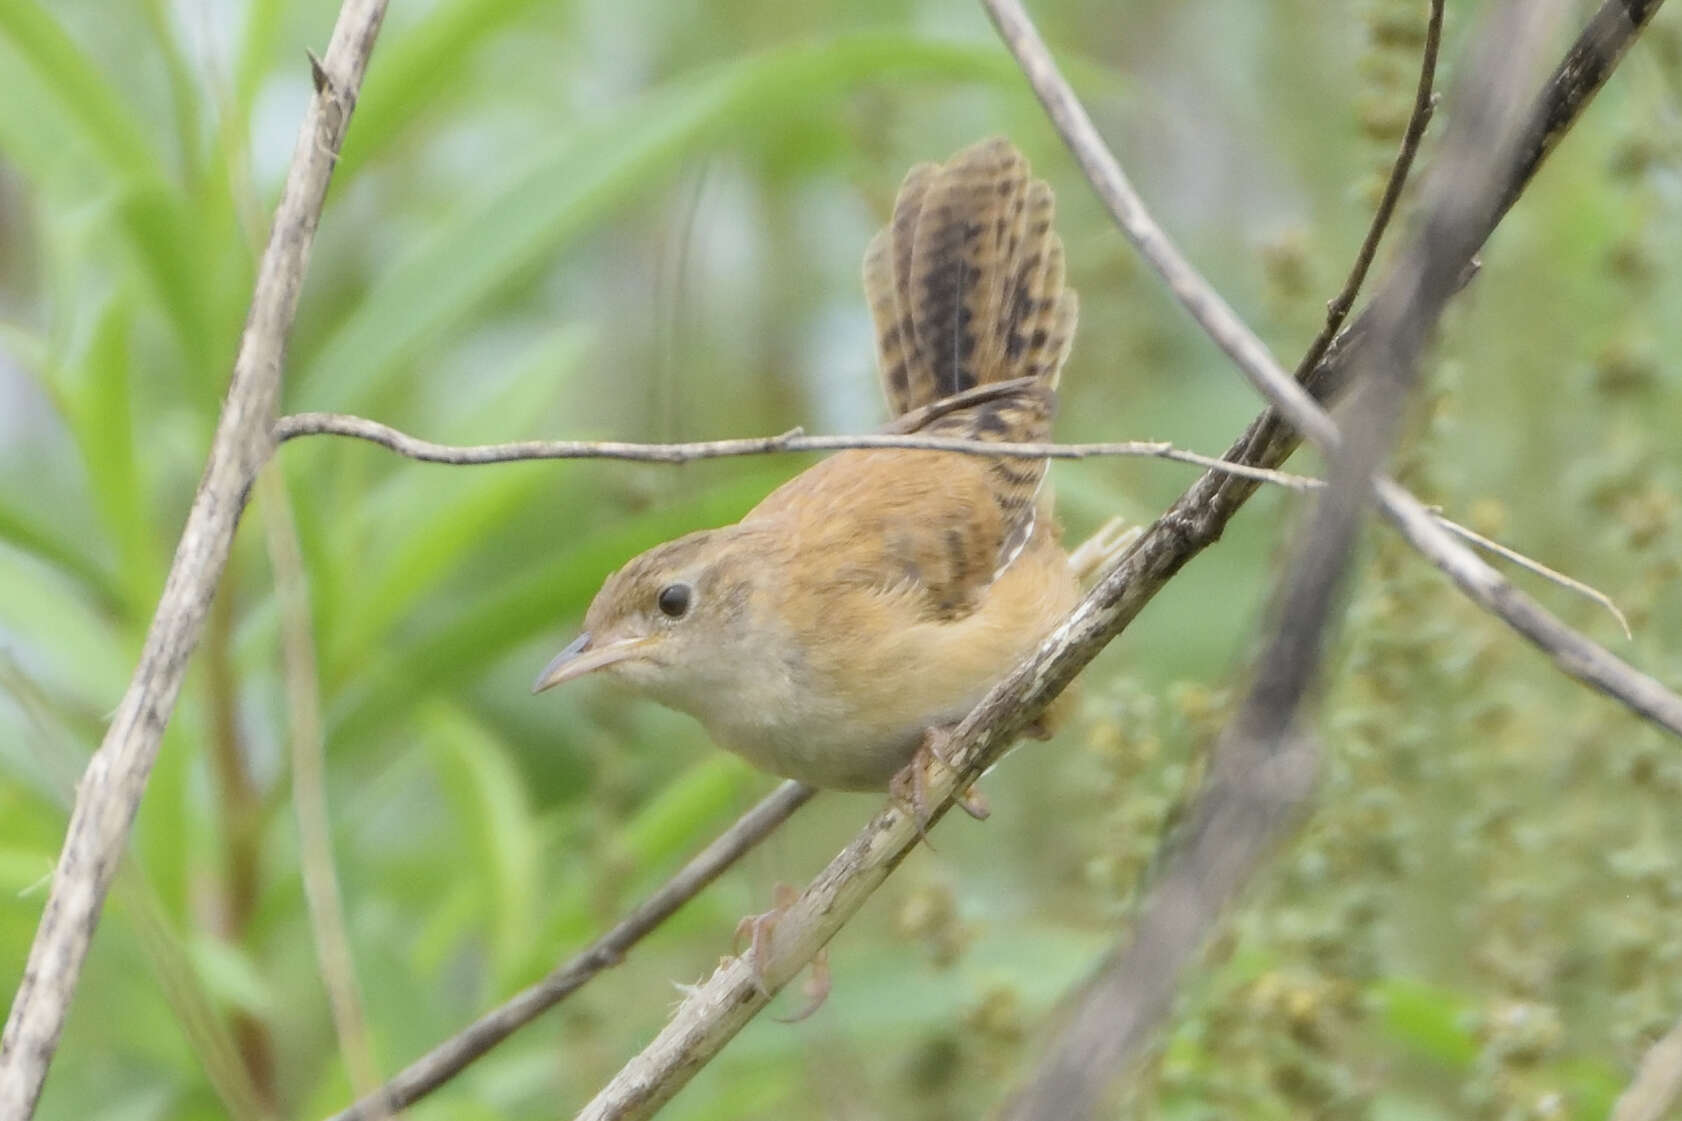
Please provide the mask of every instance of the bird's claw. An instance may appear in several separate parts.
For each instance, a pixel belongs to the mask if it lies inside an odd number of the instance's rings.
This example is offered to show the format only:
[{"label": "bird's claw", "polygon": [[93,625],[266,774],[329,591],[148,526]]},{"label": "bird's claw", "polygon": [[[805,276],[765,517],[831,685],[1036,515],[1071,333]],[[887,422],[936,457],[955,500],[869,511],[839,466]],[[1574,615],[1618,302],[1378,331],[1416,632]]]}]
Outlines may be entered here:
[{"label": "bird's claw", "polygon": [[[773,995],[765,973],[771,938],[776,925],[798,898],[798,890],[788,883],[777,883],[773,889],[773,908],[761,914],[745,916],[737,925],[733,945],[734,952],[741,955],[744,936],[747,941],[747,957],[752,979],[760,994],[768,999]],[[779,1022],[794,1023],[806,1019],[818,1010],[825,1001],[831,988],[831,977],[826,946],[814,956],[803,990],[808,999],[807,1005],[791,1017],[779,1018]]]},{"label": "bird's claw", "polygon": [[[889,785],[890,796],[909,812],[921,839],[932,848],[926,832],[930,814],[927,785],[929,766],[936,761],[953,770],[952,760],[946,750],[952,738],[952,728],[936,726],[927,729],[922,742],[905,767],[895,774]],[[954,802],[975,820],[985,820],[990,814],[985,798],[975,787],[971,786],[952,795]]]},{"label": "bird's claw", "polygon": [[828,958],[828,949],[826,945],[813,957],[807,977],[802,987],[808,1001],[801,1010],[787,1017],[772,1017],[779,1022],[789,1024],[796,1023],[806,1019],[816,1012],[825,1002],[832,986],[832,979]]}]

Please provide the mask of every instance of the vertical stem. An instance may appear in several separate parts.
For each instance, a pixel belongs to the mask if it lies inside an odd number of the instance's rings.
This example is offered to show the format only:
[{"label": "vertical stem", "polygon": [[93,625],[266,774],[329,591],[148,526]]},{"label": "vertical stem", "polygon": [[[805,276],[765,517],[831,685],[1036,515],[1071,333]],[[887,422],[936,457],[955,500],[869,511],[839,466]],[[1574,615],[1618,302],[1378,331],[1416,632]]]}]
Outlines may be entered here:
[{"label": "vertical stem", "polygon": [[[210,767],[222,844],[222,866],[215,909],[216,936],[237,945],[245,941],[258,896],[262,832],[262,804],[247,764],[247,755],[238,722],[238,685],[232,669],[230,649],[238,565],[231,560],[211,606],[205,641],[205,678],[210,726]],[[233,1033],[244,1065],[265,1106],[272,1110],[278,1104],[272,1036],[265,1021],[248,1011],[238,1009],[231,1017]]]}]

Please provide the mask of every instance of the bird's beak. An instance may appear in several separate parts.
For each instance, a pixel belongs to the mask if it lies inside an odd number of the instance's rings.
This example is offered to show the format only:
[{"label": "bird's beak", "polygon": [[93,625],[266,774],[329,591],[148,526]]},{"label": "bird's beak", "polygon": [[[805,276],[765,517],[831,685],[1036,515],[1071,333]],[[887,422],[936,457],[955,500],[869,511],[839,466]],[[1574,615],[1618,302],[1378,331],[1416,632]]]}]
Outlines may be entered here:
[{"label": "bird's beak", "polygon": [[646,637],[624,639],[594,647],[590,632],[584,632],[568,645],[547,665],[534,682],[532,692],[536,694],[567,681],[635,656],[650,639]]}]

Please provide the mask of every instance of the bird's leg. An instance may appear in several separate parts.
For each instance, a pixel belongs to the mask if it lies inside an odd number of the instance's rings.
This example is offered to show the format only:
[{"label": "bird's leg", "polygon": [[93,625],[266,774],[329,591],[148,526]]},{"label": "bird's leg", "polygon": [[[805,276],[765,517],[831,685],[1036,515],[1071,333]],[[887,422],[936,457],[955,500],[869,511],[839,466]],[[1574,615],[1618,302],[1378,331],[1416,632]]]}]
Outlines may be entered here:
[{"label": "bird's leg", "polygon": [[[744,934],[748,939],[749,963],[755,987],[768,998],[772,995],[764,970],[774,927],[798,898],[797,888],[785,882],[778,882],[773,889],[773,907],[767,912],[742,918],[735,931],[734,949],[739,954]],[[828,962],[828,953],[826,945],[813,958],[809,975],[803,987],[809,1002],[800,1012],[780,1022],[791,1023],[806,1019],[822,1006],[831,988],[831,975]]]},{"label": "bird's leg", "polygon": [[764,966],[771,935],[778,920],[782,918],[798,896],[797,888],[787,882],[778,882],[773,889],[773,905],[771,909],[760,914],[745,916],[739,921],[734,935],[733,950],[740,955],[744,935],[748,940],[748,948],[754,981],[761,994],[768,997],[772,994],[765,979]]},{"label": "bird's leg", "polygon": [[[953,726],[932,726],[925,731],[923,740],[907,765],[895,774],[889,785],[890,796],[908,808],[922,838],[927,841],[924,831],[928,821],[927,772],[931,763],[937,761],[951,769],[952,763],[945,751],[952,737]],[[972,786],[953,795],[954,802],[976,820],[985,820],[991,813],[982,794]]]}]

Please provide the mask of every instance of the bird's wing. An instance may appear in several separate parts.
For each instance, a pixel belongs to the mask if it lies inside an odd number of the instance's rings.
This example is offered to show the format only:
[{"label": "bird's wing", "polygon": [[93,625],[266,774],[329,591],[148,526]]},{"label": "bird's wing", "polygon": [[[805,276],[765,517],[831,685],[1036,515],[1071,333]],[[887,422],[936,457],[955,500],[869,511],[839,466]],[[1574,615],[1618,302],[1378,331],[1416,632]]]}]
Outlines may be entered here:
[{"label": "bird's wing", "polygon": [[[963,150],[942,165],[922,164],[912,169],[900,189],[892,221],[871,241],[864,263],[865,288],[876,326],[879,364],[885,394],[895,416],[979,386],[1026,378],[1029,387],[928,421],[923,433],[1002,442],[1035,443],[1048,440],[1060,374],[1072,341],[1078,310],[1075,292],[1065,286],[1065,251],[1054,227],[1054,193],[1044,181],[1031,179],[1026,161],[1008,141],[996,137]],[[985,477],[1003,525],[1000,549],[991,567],[996,574],[1010,564],[1033,535],[1046,464],[1042,458],[988,459]],[[950,471],[958,459],[927,457],[918,464],[928,471]]]},{"label": "bird's wing", "polygon": [[828,602],[847,591],[869,589],[904,601],[911,617],[948,620],[962,618],[974,611],[998,572],[1009,532],[994,493],[988,461],[954,453],[872,450],[839,453],[813,466],[768,496],[741,522],[745,527],[780,523],[783,536],[803,560],[792,577],[803,585],[787,589],[792,600],[817,604]]}]

